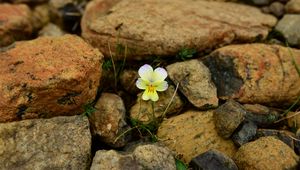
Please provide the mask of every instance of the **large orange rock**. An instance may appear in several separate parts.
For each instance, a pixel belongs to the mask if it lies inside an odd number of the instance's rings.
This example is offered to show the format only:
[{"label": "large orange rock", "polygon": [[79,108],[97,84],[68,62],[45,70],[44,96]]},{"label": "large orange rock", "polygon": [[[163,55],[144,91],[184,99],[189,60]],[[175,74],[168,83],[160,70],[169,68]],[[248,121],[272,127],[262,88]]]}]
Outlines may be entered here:
[{"label": "large orange rock", "polygon": [[103,51],[105,56],[110,57],[110,51],[114,54],[116,59],[123,59],[125,55],[129,59],[144,59],[153,56],[173,56],[179,52],[182,48],[192,48],[202,52],[234,42],[252,42],[258,39],[263,39],[267,36],[268,32],[276,23],[276,18],[262,13],[257,8],[240,4],[227,2],[214,2],[190,0],[125,0],[115,4],[115,0],[111,4],[106,0],[93,1],[87,7],[81,23],[82,29],[82,35],[89,43]]},{"label": "large orange rock", "polygon": [[297,99],[300,94],[300,76],[298,75],[295,63],[300,67],[300,50],[285,47],[277,45],[258,44],[233,45],[227,46],[216,50],[204,59],[204,63],[208,66],[211,72],[213,81],[217,87],[218,98],[227,99],[231,98],[243,103],[256,103],[274,106],[285,105],[289,106]]},{"label": "large orange rock", "polygon": [[31,17],[32,17],[32,13],[27,5],[21,4],[17,5],[13,5],[4,3],[5,4],[0,4],[0,47],[3,46],[10,45],[8,44],[15,42],[13,41],[24,39],[29,37],[32,33],[33,29]]},{"label": "large orange rock", "polygon": [[95,99],[101,73],[102,55],[99,51],[91,47],[80,38],[76,36],[68,35],[56,38],[54,37],[45,37],[30,41],[19,42],[12,48],[7,51],[0,53],[0,122],[6,122],[31,118],[47,118],[62,115],[75,115],[83,112],[82,106]]}]

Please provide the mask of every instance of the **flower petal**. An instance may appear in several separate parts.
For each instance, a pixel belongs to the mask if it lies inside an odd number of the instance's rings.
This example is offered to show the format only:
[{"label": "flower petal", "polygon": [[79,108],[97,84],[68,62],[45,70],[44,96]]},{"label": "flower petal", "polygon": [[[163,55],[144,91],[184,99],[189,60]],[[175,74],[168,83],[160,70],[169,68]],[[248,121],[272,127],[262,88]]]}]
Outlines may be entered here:
[{"label": "flower petal", "polygon": [[142,99],[147,101],[148,100],[151,98],[149,96],[147,90],[145,90],[142,96]]},{"label": "flower petal", "polygon": [[149,92],[149,96],[151,100],[155,102],[156,101],[157,101],[159,97],[158,96],[157,92],[155,91],[150,93]]},{"label": "flower petal", "polygon": [[159,82],[164,80],[167,76],[167,71],[163,68],[159,67],[155,69],[153,73],[153,82]]},{"label": "flower petal", "polygon": [[163,81],[157,85],[156,88],[157,91],[163,91],[167,90],[168,86],[168,85],[167,81]]},{"label": "flower petal", "polygon": [[158,96],[157,92],[154,90],[155,91],[150,91],[147,89],[146,89],[143,94],[142,97],[143,100],[147,100],[151,99],[153,101],[157,101],[159,97]]},{"label": "flower petal", "polygon": [[153,69],[150,65],[146,64],[141,67],[140,68],[138,71],[139,76],[143,79],[143,80],[148,81],[152,80]]},{"label": "flower petal", "polygon": [[138,88],[143,90],[147,88],[147,85],[146,84],[148,83],[143,80],[144,79],[138,78],[137,82],[136,80],[136,85]]}]

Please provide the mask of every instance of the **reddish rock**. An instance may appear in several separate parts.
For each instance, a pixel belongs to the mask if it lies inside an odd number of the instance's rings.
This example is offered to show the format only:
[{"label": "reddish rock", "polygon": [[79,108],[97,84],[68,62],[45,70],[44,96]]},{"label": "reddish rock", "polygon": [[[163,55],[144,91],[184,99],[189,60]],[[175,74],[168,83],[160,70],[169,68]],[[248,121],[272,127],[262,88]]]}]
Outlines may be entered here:
[{"label": "reddish rock", "polygon": [[32,12],[30,10],[28,6],[22,4],[18,5],[14,5],[3,3],[5,4],[0,4],[0,47],[2,46],[6,46],[18,40],[20,40],[28,38],[32,34],[33,28],[32,24],[31,19]]},{"label": "reddish rock", "polygon": [[[117,45],[128,46],[127,59],[144,59],[150,56],[174,56],[183,48],[191,48],[200,51],[205,51],[234,42],[251,42],[258,39],[264,39],[267,35],[270,28],[276,24],[276,19],[269,15],[262,14],[259,9],[252,7],[235,3],[225,2],[215,2],[188,0],[183,1],[181,0],[126,0],[118,3],[111,8],[114,1],[109,3],[106,1],[93,1],[87,8],[83,17],[82,24],[82,36],[94,46],[103,51],[105,56],[110,57],[110,49],[113,55],[118,52]],[[122,59],[124,55],[117,58]]]},{"label": "reddish rock", "polygon": [[208,66],[212,74],[212,79],[217,87],[218,97],[222,99],[227,99],[231,98],[243,103],[254,103],[277,106],[281,105],[290,105],[297,99],[300,94],[300,78],[298,75],[295,65],[293,63],[293,59],[300,66],[300,50],[294,49],[290,49],[277,45],[255,44],[247,44],[245,45],[230,45],[216,50],[204,59],[204,63]]},{"label": "reddish rock", "polygon": [[0,54],[0,122],[6,122],[24,119],[35,118],[47,118],[62,115],[75,115],[83,112],[82,106],[95,99],[101,73],[102,55],[99,51],[90,46],[77,36],[66,35],[58,38],[50,37],[45,37],[30,41],[19,42],[12,48]]}]

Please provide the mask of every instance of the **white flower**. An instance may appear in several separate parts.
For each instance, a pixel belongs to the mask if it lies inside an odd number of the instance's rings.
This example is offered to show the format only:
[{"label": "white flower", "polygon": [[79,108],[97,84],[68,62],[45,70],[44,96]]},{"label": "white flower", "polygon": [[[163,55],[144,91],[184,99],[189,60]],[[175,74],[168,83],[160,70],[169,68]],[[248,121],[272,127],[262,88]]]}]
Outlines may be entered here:
[{"label": "white flower", "polygon": [[146,64],[145,63],[138,71],[138,73],[140,77],[136,82],[136,86],[140,89],[145,90],[142,96],[143,101],[144,100],[148,100],[150,99],[153,101],[157,101],[159,97],[158,96],[157,91],[165,91],[168,87],[168,83],[165,81],[163,80],[167,77],[167,73],[166,70],[160,67],[156,68],[153,72],[153,68],[150,65]]}]

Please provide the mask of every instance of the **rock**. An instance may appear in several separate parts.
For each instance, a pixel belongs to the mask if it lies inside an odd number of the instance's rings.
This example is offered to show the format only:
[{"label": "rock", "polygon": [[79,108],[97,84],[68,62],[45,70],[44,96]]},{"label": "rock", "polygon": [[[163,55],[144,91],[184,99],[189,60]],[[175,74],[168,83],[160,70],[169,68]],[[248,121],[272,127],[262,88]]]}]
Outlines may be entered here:
[{"label": "rock", "polygon": [[[95,135],[99,135],[101,140],[102,141],[111,146],[116,147],[121,147],[125,145],[126,143],[126,134],[122,135],[121,134],[125,131],[127,130],[127,124],[125,120],[125,116],[126,112],[124,104],[121,98],[117,95],[109,93],[102,93],[101,96],[97,102],[95,106],[96,111],[90,115],[89,119],[91,124],[92,130],[92,131]],[[116,141],[114,140],[119,139]]]},{"label": "rock", "polygon": [[294,140],[294,145],[296,152],[297,150],[297,152],[299,156],[300,150],[300,129],[298,129],[296,133],[296,139],[298,140]]},{"label": "rock", "polygon": [[50,119],[35,119],[9,123],[0,123],[0,169],[78,169],[86,169],[90,166],[91,148],[91,135],[90,133],[88,119],[82,116],[70,116],[68,117],[58,117]]},{"label": "rock", "polygon": [[0,53],[0,107],[0,122],[9,122],[23,119],[40,118],[48,118],[63,115],[75,115],[83,112],[83,105],[93,101],[96,95],[101,73],[102,55],[98,50],[94,49],[77,36],[70,35],[66,35],[61,37],[43,37],[30,41],[18,42],[15,46],[4,52]]},{"label": "rock", "polygon": [[299,129],[300,127],[300,113],[298,112],[294,113],[296,112],[288,112],[286,116],[287,118],[288,126],[293,129]]},{"label": "rock", "polygon": [[275,28],[275,30],[276,30],[283,34],[283,35],[290,45],[296,46],[300,47],[300,29],[299,25],[300,21],[300,15],[294,14],[287,14],[283,16],[283,17],[277,24]]},{"label": "rock", "polygon": [[120,82],[122,86],[125,90],[131,94],[135,95],[139,93],[140,91],[136,86],[136,81],[139,77],[138,72],[135,70],[130,70],[126,69],[121,73],[120,78]]},{"label": "rock", "polygon": [[[166,112],[165,111],[168,105],[171,100],[173,95],[175,91],[175,87],[173,85],[169,85],[168,89],[166,91],[162,92],[159,93],[159,99],[154,105],[154,111],[155,119],[162,118],[162,116],[170,115],[170,114],[178,112],[183,106],[183,103],[178,94],[177,92],[174,97],[170,106]],[[141,99],[142,93],[140,93],[136,101],[136,104],[131,107],[130,112],[130,118],[133,119],[137,120],[145,124],[147,124],[153,121],[155,121],[153,117],[152,102],[150,101],[145,101]],[[164,113],[165,112],[165,115],[163,115]]]},{"label": "rock", "polygon": [[56,37],[63,36],[65,33],[60,27],[52,23],[49,23],[41,29],[38,34],[40,35],[38,36],[52,36]]},{"label": "rock", "polygon": [[231,140],[226,140],[219,136],[215,128],[215,125],[213,119],[213,111],[187,111],[187,112],[171,118],[164,120],[158,130],[157,135],[158,139],[164,143],[167,147],[176,152],[176,154],[182,156],[182,160],[187,163],[191,161],[191,159],[211,149],[216,149],[230,157],[236,152],[236,148]]},{"label": "rock", "polygon": [[246,111],[247,111],[246,114],[245,118],[253,122],[257,125],[261,127],[266,127],[271,125],[276,121],[279,119],[279,112],[276,111],[268,108],[268,107],[258,104],[245,104],[243,105]]},{"label": "rock", "polygon": [[285,9],[286,13],[291,13],[300,14],[300,0],[291,0],[285,5]]},{"label": "rock", "polygon": [[190,162],[190,167],[193,169],[214,170],[238,170],[237,166],[236,165],[232,159],[220,152],[216,150],[212,149],[202,154],[201,154],[191,160],[193,161]]},{"label": "rock", "polygon": [[152,169],[164,169],[171,170],[176,169],[175,160],[171,152],[167,148],[151,144],[146,144],[148,145],[143,145],[136,147],[132,153],[119,153],[113,150],[106,151],[102,150],[97,151],[92,164],[91,170],[105,170],[109,169],[120,170],[130,170],[135,169],[133,170]]},{"label": "rock", "polygon": [[213,107],[217,107],[218,105],[217,90],[211,79],[211,75],[208,68],[200,61],[196,59],[182,62],[178,62],[167,66],[167,71],[171,80],[176,84],[179,83],[179,89],[195,107],[202,109],[212,108]]},{"label": "rock", "polygon": [[9,1],[12,3],[19,4],[24,4],[22,3],[33,5],[44,3],[48,2],[50,0],[6,0]]},{"label": "rock", "polygon": [[233,100],[230,100],[226,102],[226,103],[219,107],[214,111],[214,115],[213,115],[216,128],[217,131],[219,135],[225,138],[229,138],[232,134],[235,131],[245,118],[246,112],[242,105],[241,105]]},{"label": "rock", "polygon": [[255,135],[256,135],[257,125],[250,121],[245,121],[247,122],[244,122],[239,130],[233,133],[232,138],[233,142],[239,147],[243,145],[253,139],[254,139]]},{"label": "rock", "polygon": [[274,0],[251,0],[251,3],[252,1],[254,5],[263,6],[264,5],[268,5]]},{"label": "rock", "polygon": [[[82,35],[89,43],[103,51],[105,56],[110,57],[109,45],[113,56],[117,53],[115,46],[120,45],[128,47],[127,59],[132,59],[136,60],[145,59],[154,56],[159,56],[163,57],[170,56],[175,56],[178,52],[184,48],[195,49],[200,52],[204,52],[234,42],[253,42],[254,40],[266,38],[269,29],[276,24],[276,19],[272,16],[263,14],[256,8],[240,4],[225,2],[219,2],[187,0],[184,1],[180,0],[130,0],[126,1],[122,1],[114,5],[115,3],[107,5],[107,1],[93,1],[87,8],[84,14],[81,25],[82,27]],[[123,55],[116,59],[123,59]]]},{"label": "rock", "polygon": [[35,6],[32,12],[33,13],[32,20],[32,24],[34,28],[34,32],[36,32],[42,28],[43,27],[50,22],[50,15],[49,6],[47,5],[37,5],[39,6]]},{"label": "rock", "polygon": [[257,140],[246,144],[240,147],[235,155],[234,160],[237,165],[240,169],[246,170],[261,169],[265,170],[282,169],[296,169],[297,163],[299,162],[299,158],[291,148],[281,141],[273,137],[262,137]]},{"label": "rock", "polygon": [[270,6],[270,10],[272,14],[273,14],[278,18],[283,16],[285,11],[284,12],[284,7],[285,7],[282,3],[278,2],[273,2]]},{"label": "rock", "polygon": [[105,151],[107,150],[98,150],[95,155],[93,159],[93,161],[90,170],[107,170],[111,169],[116,170],[142,170],[141,166],[140,168],[137,161],[130,155],[119,154],[117,151],[113,150]]},{"label": "rock", "polygon": [[31,19],[32,13],[27,5],[22,4],[16,5],[9,4],[3,3],[5,4],[0,4],[0,38],[1,36],[0,43],[0,47],[6,46],[18,40],[22,40],[30,37],[33,31],[32,21]]},{"label": "rock", "polygon": [[[218,49],[203,59],[204,63],[208,66],[211,72],[213,80],[217,88],[218,97],[222,99],[235,99],[241,103],[246,103],[250,104],[253,103],[279,107],[280,106],[290,106],[295,102],[300,94],[300,80],[296,69],[293,60],[300,66],[300,50],[288,48],[276,45],[270,45],[255,43],[253,44],[235,45],[231,45]],[[294,58],[290,55],[293,54]]]},{"label": "rock", "polygon": [[256,138],[258,138],[268,136],[273,136],[280,140],[289,146],[293,149],[294,149],[294,139],[292,139],[297,137],[291,132],[282,130],[266,129],[258,129],[257,131]]}]

